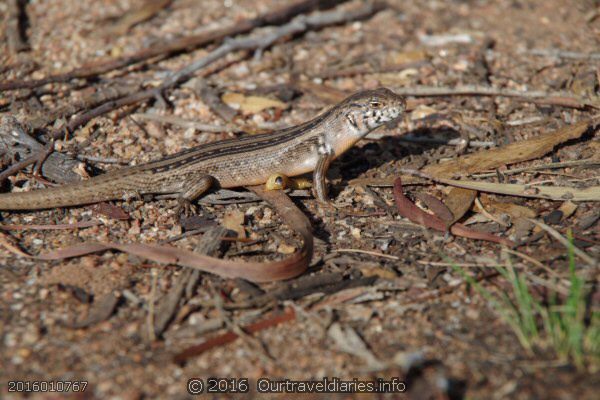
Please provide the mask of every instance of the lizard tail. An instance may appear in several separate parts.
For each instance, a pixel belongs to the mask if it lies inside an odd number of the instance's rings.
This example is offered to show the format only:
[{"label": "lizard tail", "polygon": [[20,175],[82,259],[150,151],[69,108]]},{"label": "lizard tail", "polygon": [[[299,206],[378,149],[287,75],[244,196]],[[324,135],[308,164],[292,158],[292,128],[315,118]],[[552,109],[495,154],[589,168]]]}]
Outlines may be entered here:
[{"label": "lizard tail", "polygon": [[103,190],[105,185],[108,188],[114,187],[107,182],[97,178],[93,178],[73,184],[32,191],[0,194],[0,210],[35,210],[71,206],[82,205],[123,198],[125,192],[121,193],[117,190]]}]

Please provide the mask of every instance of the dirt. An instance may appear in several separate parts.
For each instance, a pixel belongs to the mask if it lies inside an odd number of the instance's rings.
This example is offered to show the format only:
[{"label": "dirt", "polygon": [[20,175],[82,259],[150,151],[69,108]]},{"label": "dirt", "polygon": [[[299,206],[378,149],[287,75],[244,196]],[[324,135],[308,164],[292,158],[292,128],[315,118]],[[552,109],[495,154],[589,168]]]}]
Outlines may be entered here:
[{"label": "dirt", "polygon": [[[391,188],[351,184],[353,179],[393,179],[401,167],[417,168],[462,156],[457,146],[402,141],[403,135],[454,139],[462,136],[454,129],[438,122],[416,121],[422,115],[458,116],[471,130],[470,140],[505,145],[584,120],[598,112],[592,107],[573,108],[506,97],[474,96],[409,97],[411,108],[397,126],[378,130],[331,165],[330,194],[338,211],[326,210],[311,195],[294,199],[313,224],[316,246],[310,269],[300,278],[338,276],[349,282],[373,276],[372,283],[344,289],[350,300],[339,300],[340,290],[315,289],[300,297],[232,310],[227,306],[254,299],[258,293],[272,293],[287,283],[278,282],[256,285],[201,273],[198,286],[180,302],[174,320],[159,338],[147,337],[154,307],[176,284],[185,269],[111,251],[57,262],[36,261],[0,252],[0,354],[2,398],[18,398],[26,395],[9,392],[8,381],[89,381],[82,398],[185,398],[190,378],[223,377],[235,385],[247,377],[251,393],[225,395],[234,398],[258,396],[254,387],[260,377],[297,380],[330,378],[372,380],[397,378],[407,383],[409,393],[380,395],[384,398],[518,398],[592,399],[600,388],[597,363],[578,368],[546,347],[527,353],[503,318],[447,263],[463,264],[467,273],[480,277],[496,269],[471,265],[500,261],[501,245],[428,231],[397,215]],[[409,2],[389,0],[386,8],[368,19],[346,23],[283,40],[258,54],[230,54],[202,75],[215,90],[261,96],[286,102],[287,108],[239,114],[232,123],[259,130],[302,123],[333,104],[336,95],[385,85],[393,90],[423,85],[451,88],[467,84],[525,91],[562,92],[598,100],[599,76],[600,5],[595,1],[435,1]],[[143,0],[27,2],[26,50],[12,55],[6,40],[0,41],[0,80],[40,78],[79,67],[92,60],[127,54],[179,36],[200,33],[267,12],[284,3],[275,1],[174,1],[158,14],[116,36],[110,30],[125,12],[142,6]],[[231,132],[214,133],[138,119],[136,113],[156,113],[214,125],[226,125],[190,85],[182,84],[165,93],[165,102],[154,100],[122,108],[97,118],[56,144],[59,151],[137,164],[196,145],[239,135]],[[99,219],[100,225],[80,229],[4,231],[31,255],[72,244],[99,241],[162,243],[185,232],[173,200],[113,202],[130,216],[126,221],[99,214],[92,206],[33,212],[2,212],[2,224],[68,224]],[[13,114],[22,122],[78,100],[96,88],[116,85],[151,86],[211,50],[213,45],[103,74],[99,78],[0,93],[0,114]],[[250,241],[232,242],[222,257],[281,258],[299,243],[263,201],[245,204],[203,205],[197,210],[204,223],[221,224],[226,215],[245,216],[242,230]],[[577,233],[575,243],[597,261],[600,250],[597,202],[580,202],[570,217],[553,219],[549,216],[566,202],[492,195],[480,196],[484,204],[507,203],[523,206],[563,234],[571,227]],[[473,219],[471,227],[505,236],[537,237],[518,249],[564,278],[569,276],[567,250],[543,231],[526,227],[522,231],[482,217],[475,207],[462,220]],[[294,310],[295,319],[210,349],[180,365],[172,357],[195,344],[266,318],[282,309]],[[509,175],[510,182],[525,183],[548,180],[552,185],[598,186],[597,164]],[[565,143],[540,159],[507,166],[513,168],[598,157],[598,132],[591,131],[580,139]],[[119,299],[107,317],[80,329],[72,325],[96,313],[94,306],[107,295]],[[42,187],[27,169],[12,177],[5,190]],[[518,268],[544,281],[552,278],[545,269],[515,257]],[[445,198],[449,187],[427,183],[407,189]],[[480,280],[493,293],[511,292],[505,281],[497,276]],[[577,269],[597,289],[598,269],[578,261]],[[534,49],[552,49],[597,57],[537,56]],[[201,235],[188,235],[170,244],[194,250]],[[87,162],[99,170],[119,169],[120,164]],[[435,35],[452,41],[439,45],[430,45]],[[340,73],[358,65],[369,73]],[[593,311],[598,309],[598,292],[590,294]],[[48,393],[29,393],[28,398],[49,398]],[[389,67],[417,60],[416,64],[395,69]],[[375,254],[343,252],[339,249],[364,250]],[[466,153],[485,150],[471,145]],[[54,122],[33,134],[44,134]],[[325,71],[339,76],[324,79]],[[9,18],[2,18],[2,32]],[[9,5],[0,4],[5,15]]]}]

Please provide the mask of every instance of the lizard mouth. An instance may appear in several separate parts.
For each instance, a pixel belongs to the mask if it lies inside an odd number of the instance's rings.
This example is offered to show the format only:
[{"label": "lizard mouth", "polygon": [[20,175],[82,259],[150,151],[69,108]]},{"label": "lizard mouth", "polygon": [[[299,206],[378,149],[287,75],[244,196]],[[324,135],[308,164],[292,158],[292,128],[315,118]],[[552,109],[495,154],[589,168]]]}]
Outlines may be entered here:
[{"label": "lizard mouth", "polygon": [[401,118],[403,112],[399,109],[397,109],[389,113],[388,119],[389,120],[383,124],[387,127],[385,128],[391,129],[395,127],[398,123],[398,122]]}]

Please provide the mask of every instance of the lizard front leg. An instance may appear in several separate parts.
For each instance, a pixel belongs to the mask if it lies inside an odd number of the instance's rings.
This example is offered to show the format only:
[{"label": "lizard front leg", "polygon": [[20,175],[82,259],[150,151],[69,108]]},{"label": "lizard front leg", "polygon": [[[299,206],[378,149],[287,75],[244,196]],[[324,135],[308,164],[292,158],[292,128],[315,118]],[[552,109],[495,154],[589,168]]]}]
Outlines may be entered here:
[{"label": "lizard front leg", "polygon": [[197,176],[190,180],[186,180],[185,184],[185,188],[180,194],[177,200],[179,204],[176,209],[176,213],[178,214],[182,212],[188,216],[193,210],[192,202],[209,189],[214,183],[214,178],[209,175],[203,174]]},{"label": "lizard front leg", "polygon": [[334,155],[332,151],[327,151],[325,152],[320,152],[318,160],[313,173],[313,190],[314,194],[318,201],[322,203],[331,204],[330,200],[327,196],[327,189],[326,174],[329,167],[334,158]]}]

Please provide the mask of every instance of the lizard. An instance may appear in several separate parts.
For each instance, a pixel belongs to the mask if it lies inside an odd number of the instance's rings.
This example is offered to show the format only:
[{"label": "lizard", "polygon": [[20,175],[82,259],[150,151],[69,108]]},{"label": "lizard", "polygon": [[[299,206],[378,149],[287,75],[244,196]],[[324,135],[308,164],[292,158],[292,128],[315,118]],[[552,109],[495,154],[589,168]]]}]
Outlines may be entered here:
[{"label": "lizard", "polygon": [[148,194],[176,194],[181,207],[188,208],[192,202],[213,186],[228,188],[264,184],[272,175],[297,176],[313,171],[313,193],[320,202],[329,203],[327,195],[326,174],[331,162],[345,152],[374,129],[399,118],[406,109],[405,99],[385,87],[372,90],[364,90],[351,95],[336,105],[307,122],[270,133],[252,135],[200,145],[165,157],[159,160],[115,170],[79,182],[50,188],[21,192],[0,194],[0,210],[34,210],[83,205],[112,200],[127,200]]}]

